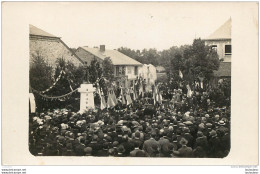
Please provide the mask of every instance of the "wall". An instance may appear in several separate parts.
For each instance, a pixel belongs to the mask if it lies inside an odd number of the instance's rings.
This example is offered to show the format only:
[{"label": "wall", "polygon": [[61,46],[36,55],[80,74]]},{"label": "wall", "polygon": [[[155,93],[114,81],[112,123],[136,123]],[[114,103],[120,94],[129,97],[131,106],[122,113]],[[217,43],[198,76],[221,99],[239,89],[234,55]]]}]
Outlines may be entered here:
[{"label": "wall", "polygon": [[[119,85],[122,85],[124,87],[130,87],[133,82],[138,76],[139,72],[141,68],[141,66],[136,66],[138,67],[138,71],[136,76],[135,73],[135,66],[133,65],[125,65],[125,75],[119,74],[119,76],[116,76],[116,67],[122,68],[124,66],[122,65],[115,65],[114,68],[114,75],[115,75],[117,80],[115,80],[119,82]],[[126,78],[127,76],[127,80]]]},{"label": "wall", "polygon": [[150,79],[150,83],[153,84],[155,84],[153,83],[157,80],[157,76],[156,69],[153,65],[149,64],[150,65],[144,64],[142,68],[140,69],[139,74],[141,76],[145,79],[146,79],[148,83],[148,78]]},{"label": "wall", "polygon": [[41,38],[30,38],[30,63],[31,66],[33,55],[37,55],[38,52],[54,69],[56,67],[56,63],[58,58],[62,58],[63,57],[66,61],[70,61],[76,66],[82,65],[82,63],[74,56],[70,50],[68,50],[66,46],[61,42],[59,38],[55,39]]},{"label": "wall", "polygon": [[225,62],[231,62],[231,56],[233,55],[225,55],[225,45],[232,45],[231,42],[231,40],[212,40],[208,41],[205,41],[206,45],[217,45],[217,52],[219,56],[220,60],[221,59],[223,58]]},{"label": "wall", "polygon": [[136,76],[135,73],[135,66],[126,66],[126,74],[128,77],[128,79],[136,79],[136,78],[138,75],[140,68],[140,66],[136,66],[138,67],[138,71]]}]

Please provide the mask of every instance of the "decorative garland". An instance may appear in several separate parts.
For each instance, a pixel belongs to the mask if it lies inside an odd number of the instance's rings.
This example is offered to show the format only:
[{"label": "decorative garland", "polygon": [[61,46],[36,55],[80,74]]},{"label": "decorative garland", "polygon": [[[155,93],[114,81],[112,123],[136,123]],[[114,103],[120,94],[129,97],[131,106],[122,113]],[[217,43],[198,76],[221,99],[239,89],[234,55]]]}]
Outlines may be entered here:
[{"label": "decorative garland", "polygon": [[32,91],[33,91],[37,93],[39,95],[45,99],[49,99],[53,100],[60,99],[64,99],[69,96],[73,94],[75,92],[77,92],[78,88],[66,94],[59,96],[49,96],[42,94],[38,91],[32,88],[31,87]]},{"label": "decorative garland", "polygon": [[59,75],[55,81],[52,86],[51,86],[47,89],[43,91],[37,91],[40,92],[42,94],[43,94],[49,91],[54,87],[55,87],[58,81],[60,80],[62,73],[67,74],[62,70],[61,70]]}]

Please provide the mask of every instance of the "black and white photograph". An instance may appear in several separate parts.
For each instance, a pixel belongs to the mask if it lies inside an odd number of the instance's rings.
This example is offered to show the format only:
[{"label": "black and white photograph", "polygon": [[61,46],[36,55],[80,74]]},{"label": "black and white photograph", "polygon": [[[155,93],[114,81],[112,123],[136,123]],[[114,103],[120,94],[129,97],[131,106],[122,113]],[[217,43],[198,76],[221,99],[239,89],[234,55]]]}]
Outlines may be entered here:
[{"label": "black and white photograph", "polygon": [[[124,13],[114,27],[104,21],[107,17],[97,19],[106,26],[98,29],[100,37],[87,37],[93,33],[87,31],[81,33],[77,33],[76,37],[81,37],[79,42],[75,38],[74,42],[80,44],[72,47],[63,40],[62,36],[57,30],[55,35],[50,31],[33,24],[29,24],[30,62],[30,79],[29,151],[36,156],[86,156],[119,157],[143,157],[154,158],[158,157],[173,158],[224,158],[229,154],[230,148],[231,102],[232,27],[232,18],[228,16],[221,16],[222,22],[218,27],[211,31],[198,27],[202,31],[197,31],[190,28],[189,36],[185,36],[185,41],[175,37],[168,37],[165,44],[156,43],[148,44],[148,40],[133,47],[131,41],[140,39],[131,37],[131,31],[126,27],[115,27],[120,24],[120,20],[127,20],[132,26],[136,23],[129,18],[125,18]],[[178,32],[181,37],[188,34],[181,28],[161,28],[163,33],[156,33],[157,25],[167,25],[161,17],[151,14],[145,14],[142,26],[148,23],[153,31],[141,31],[144,39],[151,39],[163,35],[165,31]],[[167,22],[174,22],[178,25],[187,25],[193,19],[177,18],[173,17]],[[69,31],[63,32],[68,34],[75,35],[73,26]],[[120,40],[124,36],[126,40],[120,45]],[[203,20],[213,20],[208,15]],[[111,35],[109,37],[100,38],[104,35]],[[198,34],[203,32],[203,37]],[[131,40],[129,46],[127,40]],[[147,48],[147,44],[153,46]],[[159,36],[149,35],[152,33]],[[122,32],[123,36],[118,38]],[[67,30],[61,27],[60,30]],[[111,28],[107,32],[106,28]],[[113,33],[109,33],[113,29]]]}]

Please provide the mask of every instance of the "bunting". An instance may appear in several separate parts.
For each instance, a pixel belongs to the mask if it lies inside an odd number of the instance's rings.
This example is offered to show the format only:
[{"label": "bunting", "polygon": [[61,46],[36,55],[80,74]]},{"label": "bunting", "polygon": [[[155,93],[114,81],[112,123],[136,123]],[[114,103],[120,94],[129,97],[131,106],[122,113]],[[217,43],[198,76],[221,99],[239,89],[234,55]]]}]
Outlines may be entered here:
[{"label": "bunting", "polygon": [[47,89],[43,91],[38,91],[43,94],[49,91],[54,87],[56,86],[57,82],[61,79],[61,75],[64,73],[65,75],[65,71],[61,70],[59,75],[56,79],[54,83]]},{"label": "bunting", "polygon": [[76,89],[72,91],[69,93],[59,96],[49,96],[42,94],[38,91],[32,88],[31,88],[33,92],[34,92],[40,96],[45,100],[52,100],[50,101],[59,99],[60,101],[64,101],[64,100],[69,98],[73,93],[77,92],[78,89]]}]

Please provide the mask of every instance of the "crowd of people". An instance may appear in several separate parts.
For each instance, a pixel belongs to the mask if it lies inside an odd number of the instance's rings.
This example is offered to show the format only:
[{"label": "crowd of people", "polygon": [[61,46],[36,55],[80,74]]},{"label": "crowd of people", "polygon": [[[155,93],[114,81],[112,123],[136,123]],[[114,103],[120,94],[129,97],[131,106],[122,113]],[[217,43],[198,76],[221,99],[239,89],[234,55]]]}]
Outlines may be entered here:
[{"label": "crowd of people", "polygon": [[176,158],[180,157],[189,158],[222,158],[227,156],[230,150],[230,97],[219,85],[216,90],[194,89],[193,96],[188,98],[186,92],[182,88],[171,90],[161,88],[162,94],[164,99],[162,104],[155,103],[149,103],[149,94],[134,101],[131,105],[105,109],[91,109],[84,113],[77,112],[73,112],[69,109],[63,109],[49,110],[45,112],[36,114],[30,117],[29,134],[29,149],[32,154],[38,156],[101,156],[124,157],[171,157]]}]

